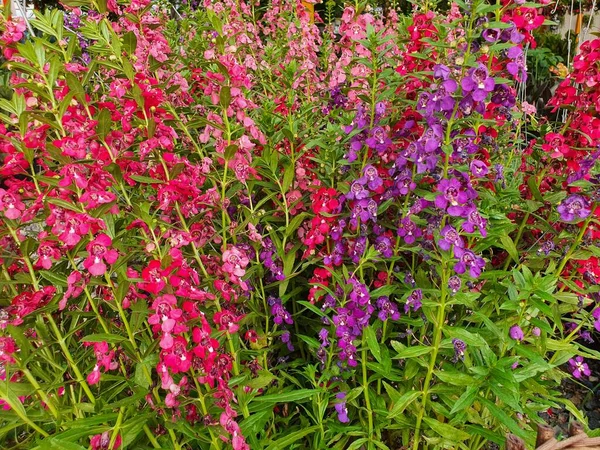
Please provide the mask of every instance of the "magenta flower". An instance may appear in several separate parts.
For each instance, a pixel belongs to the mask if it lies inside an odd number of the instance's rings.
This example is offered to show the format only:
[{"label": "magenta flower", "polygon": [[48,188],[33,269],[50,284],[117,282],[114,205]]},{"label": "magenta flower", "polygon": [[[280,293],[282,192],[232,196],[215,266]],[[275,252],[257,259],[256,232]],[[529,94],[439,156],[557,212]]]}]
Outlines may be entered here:
[{"label": "magenta flower", "polygon": [[572,371],[573,376],[578,379],[582,378],[584,376],[591,376],[591,371],[588,366],[584,361],[583,357],[578,356],[575,358],[569,360],[569,364]]},{"label": "magenta flower", "polygon": [[112,245],[112,241],[110,237],[104,234],[100,234],[85,247],[89,253],[89,256],[84,261],[83,266],[94,276],[100,276],[104,274],[107,268],[105,262],[109,264],[114,264],[117,260],[119,255],[116,250],[107,248]]}]

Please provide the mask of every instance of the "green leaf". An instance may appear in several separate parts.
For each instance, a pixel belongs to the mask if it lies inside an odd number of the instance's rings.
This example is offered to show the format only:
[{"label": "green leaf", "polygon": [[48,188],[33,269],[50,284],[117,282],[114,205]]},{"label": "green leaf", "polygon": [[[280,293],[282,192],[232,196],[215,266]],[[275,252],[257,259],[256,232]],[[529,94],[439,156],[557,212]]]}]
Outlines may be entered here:
[{"label": "green leaf", "polygon": [[473,404],[477,395],[479,388],[478,386],[469,386],[458,399],[451,409],[450,414],[453,415],[464,410],[469,407]]},{"label": "green leaf", "polygon": [[110,131],[112,123],[111,113],[107,108],[101,109],[96,118],[98,124],[96,128],[98,137],[104,140]]},{"label": "green leaf", "polygon": [[310,427],[301,429],[271,443],[267,448],[267,450],[285,450],[289,449],[290,445],[308,435],[316,431],[319,427],[316,425]]},{"label": "green leaf", "polygon": [[394,359],[407,359],[414,358],[430,353],[433,349],[432,347],[422,346],[412,346],[401,349],[394,347],[398,352],[398,354],[392,358]]},{"label": "green leaf", "polygon": [[224,159],[227,161],[231,160],[234,157],[238,150],[238,146],[236,144],[232,144],[228,146],[227,146],[224,153]]},{"label": "green leaf", "polygon": [[400,396],[396,402],[395,402],[393,407],[386,418],[391,419],[403,413],[406,408],[414,401],[422,395],[422,391],[409,391]]},{"label": "green leaf", "polygon": [[513,260],[514,262],[518,263],[519,261],[518,251],[511,237],[507,235],[503,235],[499,237],[502,244],[502,248],[503,248],[507,251],[509,255]]},{"label": "green leaf", "polygon": [[128,339],[120,335],[105,333],[100,334],[91,334],[86,336],[82,338],[82,342],[105,342],[115,344],[126,340]]},{"label": "green leaf", "polygon": [[161,184],[164,182],[161,180],[145,176],[135,175],[131,175],[130,178],[141,183],[148,184]]},{"label": "green leaf", "polygon": [[220,93],[219,98],[220,105],[224,108],[228,108],[230,104],[231,100],[231,92],[230,87],[226,85],[227,86],[222,86]]},{"label": "green leaf", "polygon": [[507,427],[509,431],[518,436],[522,438],[527,438],[527,433],[522,429],[521,429],[517,422],[506,414],[506,412],[488,400],[480,397],[479,399],[485,406],[494,418]]},{"label": "green leaf", "polygon": [[38,448],[40,450],[86,450],[87,448],[73,442],[53,437],[45,439],[41,442]]},{"label": "green leaf", "polygon": [[130,55],[136,54],[135,53],[135,52],[137,45],[137,38],[135,34],[131,31],[124,34],[122,40],[123,38],[123,49]]},{"label": "green leaf", "polygon": [[252,401],[254,403],[265,403],[272,404],[289,402],[293,402],[307,399],[312,397],[319,391],[315,389],[301,389],[299,390],[289,391],[276,394],[267,394],[269,395],[255,397]]},{"label": "green leaf", "polygon": [[66,277],[64,275],[49,271],[45,270],[42,270],[38,272],[42,277],[56,286],[67,287],[68,285]]},{"label": "green leaf", "polygon": [[423,420],[430,428],[444,438],[455,442],[464,441],[472,436],[468,433],[458,429],[446,423],[442,423],[432,418],[426,417]]},{"label": "green leaf", "polygon": [[366,342],[369,349],[371,353],[379,363],[382,363],[382,359],[380,347],[379,343],[377,339],[376,334],[372,326],[367,326],[363,331]]},{"label": "green leaf", "polygon": [[449,384],[459,386],[468,386],[476,384],[477,380],[473,376],[454,370],[437,370],[433,373],[435,373],[436,377],[442,381]]},{"label": "green leaf", "polygon": [[65,76],[70,90],[74,93],[74,95],[79,102],[83,104],[86,103],[85,92],[84,88],[79,80],[75,75],[68,71]]}]

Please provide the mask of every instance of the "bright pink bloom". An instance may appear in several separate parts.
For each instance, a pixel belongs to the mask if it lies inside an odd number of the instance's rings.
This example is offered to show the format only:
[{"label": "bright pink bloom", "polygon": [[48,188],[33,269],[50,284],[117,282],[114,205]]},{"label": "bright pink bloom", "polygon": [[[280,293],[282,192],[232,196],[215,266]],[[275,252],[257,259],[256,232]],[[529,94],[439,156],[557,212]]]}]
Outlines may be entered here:
[{"label": "bright pink bloom", "polygon": [[112,245],[112,241],[110,237],[104,234],[100,234],[86,246],[86,248],[90,255],[84,261],[83,266],[94,276],[100,276],[104,274],[107,268],[105,262],[109,264],[114,264],[117,260],[119,255],[116,250],[107,248]]},{"label": "bright pink bloom", "polygon": [[25,209],[25,204],[20,200],[20,196],[18,194],[9,192],[3,189],[0,189],[0,211],[4,211],[5,217],[12,220],[19,218]]}]

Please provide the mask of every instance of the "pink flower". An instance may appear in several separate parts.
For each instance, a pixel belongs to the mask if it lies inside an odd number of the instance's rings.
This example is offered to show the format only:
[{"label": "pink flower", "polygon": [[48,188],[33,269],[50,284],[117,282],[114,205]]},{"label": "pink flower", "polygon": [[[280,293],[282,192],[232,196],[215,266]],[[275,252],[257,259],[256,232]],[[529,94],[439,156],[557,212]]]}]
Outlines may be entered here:
[{"label": "pink flower", "polygon": [[110,237],[104,234],[100,234],[85,247],[89,253],[89,256],[84,261],[83,266],[94,276],[100,276],[104,274],[107,268],[105,262],[109,264],[114,264],[118,258],[118,253],[116,250],[107,248],[112,245],[112,241]]},{"label": "pink flower", "polygon": [[117,436],[111,448],[110,446],[109,448],[112,434],[108,431],[106,431],[101,434],[94,435],[90,440],[90,445],[93,450],[114,450],[118,449],[121,445],[122,439],[120,435]]},{"label": "pink flower", "polygon": [[4,211],[5,217],[12,220],[19,218],[25,209],[25,204],[20,200],[20,196],[18,194],[9,192],[3,189],[0,189],[0,211]]},{"label": "pink flower", "polygon": [[5,23],[5,29],[4,33],[0,37],[0,41],[3,41],[7,45],[19,42],[23,37],[26,26],[25,22],[22,18],[18,17],[14,17],[12,20]]},{"label": "pink flower", "polygon": [[245,271],[244,268],[249,264],[249,260],[245,254],[241,250],[234,246],[224,252],[222,257],[224,263],[222,269],[227,273],[236,277],[241,277],[245,275]]}]

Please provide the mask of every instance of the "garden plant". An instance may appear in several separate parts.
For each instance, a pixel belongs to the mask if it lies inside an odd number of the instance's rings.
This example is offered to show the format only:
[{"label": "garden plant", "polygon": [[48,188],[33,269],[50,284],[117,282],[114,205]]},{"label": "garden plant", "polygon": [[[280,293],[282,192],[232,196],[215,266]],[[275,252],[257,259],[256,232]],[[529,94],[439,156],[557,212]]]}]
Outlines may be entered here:
[{"label": "garden plant", "polygon": [[0,22],[0,44],[9,78],[7,99],[0,99],[0,445],[1,449],[391,449],[486,449],[503,444],[508,431],[533,444],[539,413],[560,405],[585,424],[585,417],[558,389],[563,378],[589,378],[588,359],[600,356],[590,345],[600,327],[600,205],[598,160],[600,135],[600,39],[585,42],[549,102],[560,121],[549,121],[526,101],[526,53],[536,45],[532,32],[548,23],[540,13],[544,5],[510,0],[457,0],[443,13],[432,2],[418,2],[411,15],[375,15],[361,2],[345,6],[337,26],[330,8],[313,18],[302,2],[233,0],[193,2],[177,6],[146,0],[63,0],[63,10],[49,10],[27,23],[4,12]]}]

